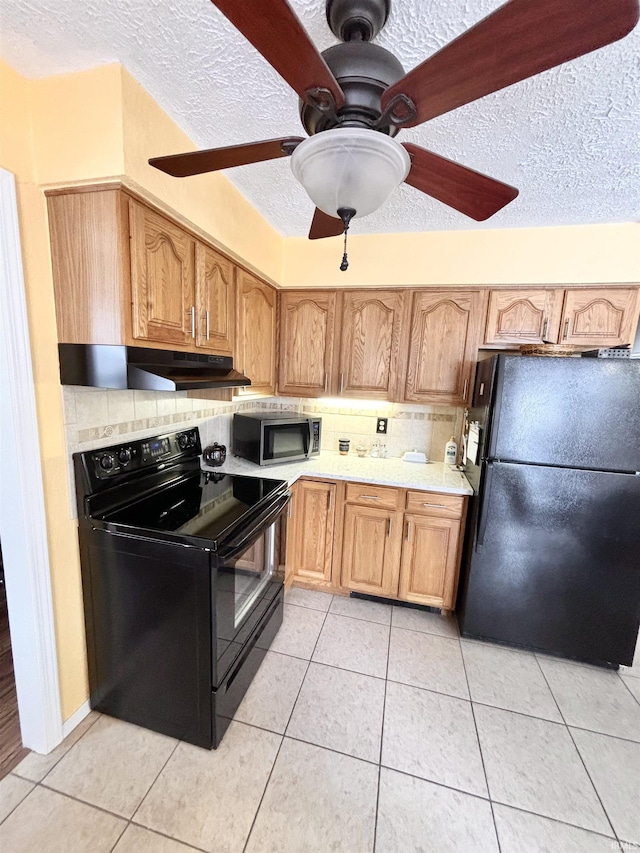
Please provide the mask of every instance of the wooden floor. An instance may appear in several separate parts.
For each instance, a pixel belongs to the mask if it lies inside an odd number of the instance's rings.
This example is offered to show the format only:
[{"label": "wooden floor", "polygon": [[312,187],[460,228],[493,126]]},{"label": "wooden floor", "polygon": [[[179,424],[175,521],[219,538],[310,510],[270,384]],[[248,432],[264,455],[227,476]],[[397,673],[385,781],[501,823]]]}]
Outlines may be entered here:
[{"label": "wooden floor", "polygon": [[1,582],[0,587],[0,779],[7,775],[20,761],[28,752],[22,745],[19,723],[17,701],[10,641],[5,585]]}]

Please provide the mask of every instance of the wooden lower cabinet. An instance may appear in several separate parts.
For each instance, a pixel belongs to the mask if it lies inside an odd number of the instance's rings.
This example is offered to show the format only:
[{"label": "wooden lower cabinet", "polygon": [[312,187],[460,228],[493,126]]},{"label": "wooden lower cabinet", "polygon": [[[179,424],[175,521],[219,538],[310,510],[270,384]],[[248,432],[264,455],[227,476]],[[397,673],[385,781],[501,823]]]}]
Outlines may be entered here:
[{"label": "wooden lower cabinet", "polygon": [[375,507],[347,505],[344,511],[344,521],[341,572],[341,585],[350,590],[387,597],[396,597],[398,588],[399,560],[400,555],[402,514]]},{"label": "wooden lower cabinet", "polygon": [[453,520],[429,515],[405,514],[405,537],[403,545],[398,597],[402,600],[450,610],[454,608],[459,559],[459,550],[458,545],[461,534],[461,524],[460,519]]},{"label": "wooden lower cabinet", "polygon": [[287,536],[287,582],[344,592],[352,591],[452,610],[455,604],[467,499],[462,496],[404,489],[388,486],[302,479],[294,486]]},{"label": "wooden lower cabinet", "polygon": [[336,509],[336,498],[337,484],[303,479],[294,485],[289,517],[287,537],[287,581],[297,580],[321,586],[331,587]]}]

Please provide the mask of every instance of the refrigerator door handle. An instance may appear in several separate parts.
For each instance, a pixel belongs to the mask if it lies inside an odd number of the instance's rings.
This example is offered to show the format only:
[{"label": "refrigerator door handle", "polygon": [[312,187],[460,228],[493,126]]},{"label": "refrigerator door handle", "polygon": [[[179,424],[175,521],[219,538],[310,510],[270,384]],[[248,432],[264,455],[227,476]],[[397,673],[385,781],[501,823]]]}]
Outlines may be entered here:
[{"label": "refrigerator door handle", "polygon": [[494,463],[488,461],[487,465],[484,486],[482,494],[482,501],[480,507],[478,521],[478,531],[476,541],[476,550],[483,547],[487,523],[488,512],[487,510],[490,497],[491,485],[492,480]]}]

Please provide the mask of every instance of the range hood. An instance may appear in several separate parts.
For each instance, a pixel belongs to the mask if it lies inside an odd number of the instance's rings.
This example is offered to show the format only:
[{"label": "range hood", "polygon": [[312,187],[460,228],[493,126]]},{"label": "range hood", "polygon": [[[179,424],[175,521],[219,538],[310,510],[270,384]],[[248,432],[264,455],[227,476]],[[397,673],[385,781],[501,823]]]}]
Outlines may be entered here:
[{"label": "range hood", "polygon": [[81,385],[106,388],[164,391],[180,391],[196,389],[216,389],[248,386],[252,383],[245,375],[233,369],[233,359],[229,356],[174,351],[117,345],[59,344],[61,383],[65,385]]}]

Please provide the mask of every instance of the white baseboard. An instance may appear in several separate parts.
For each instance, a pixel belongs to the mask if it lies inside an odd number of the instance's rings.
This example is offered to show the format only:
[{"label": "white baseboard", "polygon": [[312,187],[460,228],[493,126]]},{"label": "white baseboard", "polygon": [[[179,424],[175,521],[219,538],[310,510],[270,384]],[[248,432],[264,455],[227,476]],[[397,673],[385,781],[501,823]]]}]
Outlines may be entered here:
[{"label": "white baseboard", "polygon": [[67,720],[63,722],[62,729],[63,738],[66,738],[86,717],[91,710],[89,700],[87,700],[84,704],[79,707]]}]

